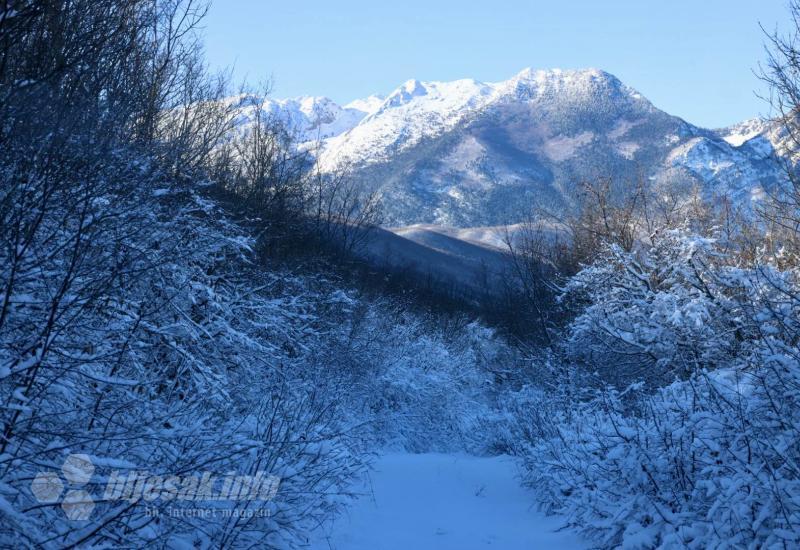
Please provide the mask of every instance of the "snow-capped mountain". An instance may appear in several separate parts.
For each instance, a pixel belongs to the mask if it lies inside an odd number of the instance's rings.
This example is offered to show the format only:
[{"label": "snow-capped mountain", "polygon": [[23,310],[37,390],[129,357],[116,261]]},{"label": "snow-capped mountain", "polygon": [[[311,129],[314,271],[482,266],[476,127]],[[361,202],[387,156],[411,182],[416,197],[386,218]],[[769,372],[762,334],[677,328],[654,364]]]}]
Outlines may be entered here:
[{"label": "snow-capped mountain", "polygon": [[770,129],[770,122],[757,118],[752,118],[733,125],[728,127],[717,129],[716,133],[726,141],[736,147],[740,146],[746,142],[760,135],[766,134]]},{"label": "snow-capped mountain", "polygon": [[[641,99],[634,91],[626,88],[607,73],[595,70],[579,71],[535,71],[527,69],[510,79],[499,83],[485,83],[467,79],[450,82],[423,82],[411,79],[389,95],[381,107],[346,135],[330,141],[323,161],[327,166],[343,162],[359,162],[371,164],[389,160],[399,151],[413,146],[425,138],[437,136],[463,123],[471,123],[476,115],[496,105],[513,106],[523,104],[539,103],[543,114],[547,112],[566,111],[575,107],[597,110],[606,108],[601,102],[596,103],[598,87],[611,83],[616,89],[612,92],[620,99],[626,94],[633,98]],[[544,145],[544,154],[557,160],[568,154],[566,150],[587,139],[587,134],[574,136],[558,135]],[[542,137],[553,133],[542,127]]]},{"label": "snow-capped mountain", "polygon": [[277,101],[270,104],[298,129],[303,139],[322,138],[323,148],[318,161],[324,170],[334,170],[343,165],[383,195],[388,224],[432,223],[466,227],[518,222],[536,205],[559,206],[567,203],[577,182],[606,176],[622,182],[647,178],[659,185],[700,186],[708,195],[725,194],[745,199],[759,195],[757,188],[774,184],[783,176],[774,154],[769,125],[755,120],[717,131],[700,128],[656,108],[645,98],[610,74],[597,69],[535,71],[528,68],[508,80],[491,84],[468,79],[449,82],[408,81],[384,98],[373,97],[340,107],[324,97]]},{"label": "snow-capped mountain", "polygon": [[381,96],[374,95],[367,98],[356,100],[342,107],[329,98],[316,96],[304,96],[288,99],[265,99],[249,96],[241,96],[233,99],[239,103],[239,123],[246,124],[252,118],[256,103],[269,115],[277,117],[294,133],[300,142],[324,141],[336,137],[358,125],[366,117],[379,109],[385,99]]}]

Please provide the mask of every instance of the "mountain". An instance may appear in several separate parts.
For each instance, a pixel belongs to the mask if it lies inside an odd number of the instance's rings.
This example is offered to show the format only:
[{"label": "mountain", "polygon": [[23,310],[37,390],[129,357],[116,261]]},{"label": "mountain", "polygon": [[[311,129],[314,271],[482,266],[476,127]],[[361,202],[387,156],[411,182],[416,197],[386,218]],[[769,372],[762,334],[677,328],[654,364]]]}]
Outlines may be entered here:
[{"label": "mountain", "polygon": [[460,294],[469,299],[495,293],[499,296],[506,287],[503,283],[508,281],[513,268],[511,257],[500,240],[500,232],[487,227],[475,234],[470,230],[455,230],[438,226],[418,224],[399,228],[377,228],[372,230],[365,248],[358,253],[372,264],[395,272],[415,276],[454,295]]},{"label": "mountain", "polygon": [[714,132],[736,148],[747,142],[757,137],[766,135],[770,131],[771,127],[770,122],[757,118],[753,118],[741,122],[728,127],[718,129]]},{"label": "mountain", "polygon": [[317,96],[304,96],[288,99],[263,99],[248,95],[231,98],[239,104],[239,124],[247,124],[252,118],[255,105],[259,105],[268,115],[276,117],[288,127],[301,142],[324,141],[338,136],[357,126],[364,118],[378,110],[385,98],[376,94],[364,99],[356,100],[344,106],[340,106],[329,98]]},{"label": "mountain", "polygon": [[322,138],[323,149],[317,162],[328,172],[344,167],[382,194],[388,225],[424,223],[462,227],[488,226],[521,221],[535,205],[559,209],[570,203],[577,183],[607,176],[625,185],[647,177],[654,185],[687,190],[698,187],[708,196],[727,195],[743,202],[761,196],[760,189],[778,183],[783,176],[775,157],[774,132],[767,123],[752,120],[720,131],[701,128],[656,108],[650,101],[609,73],[596,69],[535,71],[528,68],[506,81],[487,83],[467,79],[450,82],[408,81],[384,98],[374,97],[340,107],[326,98],[301,98],[272,104],[300,129],[303,139]]}]

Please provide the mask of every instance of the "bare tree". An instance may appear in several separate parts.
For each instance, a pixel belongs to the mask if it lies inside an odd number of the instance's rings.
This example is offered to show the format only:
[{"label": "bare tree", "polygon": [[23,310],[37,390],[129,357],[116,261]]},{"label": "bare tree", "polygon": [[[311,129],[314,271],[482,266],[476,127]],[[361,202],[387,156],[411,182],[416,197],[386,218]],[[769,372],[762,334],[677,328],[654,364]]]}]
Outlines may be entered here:
[{"label": "bare tree", "polygon": [[310,212],[316,233],[323,243],[327,243],[336,251],[347,256],[362,252],[371,237],[371,229],[380,224],[381,216],[381,204],[377,192],[366,192],[361,184],[349,174],[347,168],[341,166],[332,172],[324,172],[317,166],[311,176],[310,184],[311,198]]},{"label": "bare tree", "polygon": [[[328,495],[346,493],[343,483],[359,466],[352,437],[329,395],[317,392],[303,375],[304,357],[284,346],[304,340],[311,304],[280,294],[286,283],[252,268],[253,240],[244,227],[231,223],[202,186],[226,149],[238,106],[220,100],[228,93],[224,77],[212,77],[204,71],[195,33],[206,6],[192,0],[25,0],[0,3],[0,278],[0,481],[4,511],[0,529],[0,546],[61,547],[103,545],[166,546],[174,535],[190,538],[201,529],[210,545],[253,545],[275,536],[296,537],[304,521],[319,521],[335,507]],[[278,519],[227,522],[155,521],[137,500],[101,501],[90,524],[69,522],[56,502],[36,502],[30,484],[39,471],[59,471],[66,455],[76,451],[98,458],[119,457],[126,471],[142,465],[160,475],[233,468],[245,474],[263,468],[290,468]],[[261,196],[285,202],[287,193],[269,182],[295,182],[295,178],[269,175],[282,167],[273,162],[265,174],[257,164],[239,166]],[[263,139],[253,148],[261,155]]]},{"label": "bare tree", "polygon": [[772,254],[785,266],[800,264],[800,179],[796,169],[800,154],[800,1],[790,0],[789,8],[792,23],[788,36],[776,32],[767,32],[767,61],[760,74],[762,80],[768,85],[771,92],[769,100],[778,118],[777,138],[780,157],[789,181],[787,185],[769,191],[769,199],[763,207],[757,210],[765,224]]}]

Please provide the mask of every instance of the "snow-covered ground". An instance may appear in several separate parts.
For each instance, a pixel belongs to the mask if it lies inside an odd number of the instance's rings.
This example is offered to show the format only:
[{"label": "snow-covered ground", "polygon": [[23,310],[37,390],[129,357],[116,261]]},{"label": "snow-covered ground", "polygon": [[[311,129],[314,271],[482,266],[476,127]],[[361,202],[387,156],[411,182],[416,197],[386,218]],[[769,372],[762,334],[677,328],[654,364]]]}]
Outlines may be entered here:
[{"label": "snow-covered ground", "polygon": [[466,550],[492,547],[504,550],[563,549],[587,547],[577,536],[567,530],[559,531],[561,524],[558,518],[548,517],[536,510],[534,496],[518,484],[516,463],[509,457],[482,458],[464,455],[434,454],[389,454],[381,457],[359,491],[364,494],[335,523],[320,530],[310,546],[314,550]]}]

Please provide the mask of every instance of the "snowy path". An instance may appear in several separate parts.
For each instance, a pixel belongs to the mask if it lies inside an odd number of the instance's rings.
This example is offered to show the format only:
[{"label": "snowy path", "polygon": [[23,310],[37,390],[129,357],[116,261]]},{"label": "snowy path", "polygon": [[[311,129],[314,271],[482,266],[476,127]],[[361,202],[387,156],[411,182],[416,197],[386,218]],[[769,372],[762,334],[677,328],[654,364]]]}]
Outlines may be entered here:
[{"label": "snowy path", "polygon": [[380,458],[361,492],[368,493],[353,504],[347,513],[341,516],[332,527],[318,534],[311,547],[315,550],[464,550],[493,548],[505,550],[558,549],[583,548],[580,538],[569,532],[555,532],[560,522],[535,511],[533,496],[518,484],[515,463],[508,457],[482,458],[460,455],[428,454],[390,454]]}]

